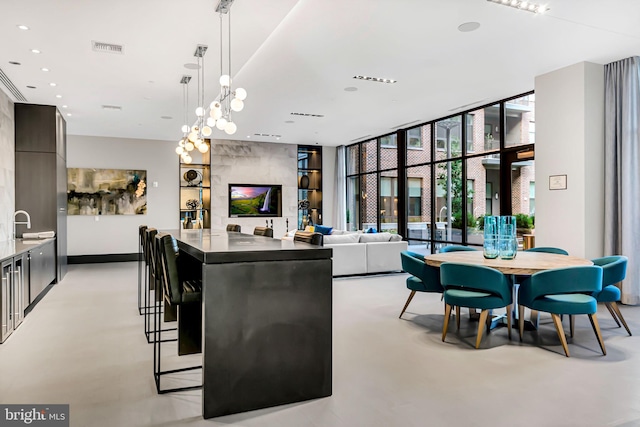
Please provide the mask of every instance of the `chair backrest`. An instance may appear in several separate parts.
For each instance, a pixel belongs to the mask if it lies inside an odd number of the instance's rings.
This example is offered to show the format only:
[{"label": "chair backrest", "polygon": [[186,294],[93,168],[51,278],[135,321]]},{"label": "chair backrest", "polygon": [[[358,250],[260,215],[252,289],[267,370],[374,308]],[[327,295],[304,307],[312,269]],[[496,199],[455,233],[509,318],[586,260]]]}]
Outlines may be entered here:
[{"label": "chair backrest", "polygon": [[459,251],[474,251],[478,250],[472,247],[459,245],[448,245],[450,246],[445,246],[441,248],[440,248],[439,252],[442,253],[452,252]]},{"label": "chair backrest", "polygon": [[156,264],[156,260],[154,252],[155,246],[155,237],[157,234],[157,229],[153,228],[147,228],[145,231],[145,242],[146,242],[144,247],[145,251],[145,258],[148,265],[149,265],[151,274],[155,276]]},{"label": "chair backrest", "polygon": [[626,270],[628,258],[625,256],[617,255],[615,256],[610,256],[592,259],[592,262],[596,265],[601,266],[603,270],[603,275],[602,286],[604,287],[610,285],[615,284],[624,280],[626,276]]},{"label": "chair backrest", "polygon": [[534,274],[523,283],[520,287],[519,295],[523,301],[528,302],[549,295],[578,293],[582,293],[591,295],[595,292],[599,292],[602,288],[603,269],[599,266],[594,265],[592,266],[578,266],[561,268],[542,271]]},{"label": "chair backrest", "polygon": [[402,270],[416,277],[426,284],[440,285],[440,274],[438,268],[427,265],[424,261],[424,256],[420,254],[409,251],[401,251],[401,256]]},{"label": "chair backrest", "polygon": [[273,229],[271,228],[258,226],[254,228],[254,230],[253,234],[256,235],[268,237],[273,237]]},{"label": "chair backrest", "polygon": [[294,237],[294,241],[303,242],[315,245],[322,246],[323,244],[323,236],[321,233],[311,232],[300,231],[296,231]]},{"label": "chair backrest", "polygon": [[554,247],[535,247],[527,249],[526,248],[525,252],[540,252],[556,254],[565,255],[569,255],[567,251],[563,249]]},{"label": "chair backrest", "polygon": [[160,276],[164,291],[164,298],[172,304],[179,304],[181,301],[182,290],[177,261],[179,256],[173,236],[165,233],[161,233],[156,236],[155,241],[158,253],[160,270]]},{"label": "chair backrest", "polygon": [[495,269],[485,266],[454,263],[447,262],[440,265],[440,281],[445,290],[452,288],[481,291],[499,296],[509,304],[512,302],[512,295],[510,283],[506,276],[501,272]]},{"label": "chair backrest", "polygon": [[226,231],[237,232],[241,232],[241,226],[237,224],[228,224],[226,228]]}]

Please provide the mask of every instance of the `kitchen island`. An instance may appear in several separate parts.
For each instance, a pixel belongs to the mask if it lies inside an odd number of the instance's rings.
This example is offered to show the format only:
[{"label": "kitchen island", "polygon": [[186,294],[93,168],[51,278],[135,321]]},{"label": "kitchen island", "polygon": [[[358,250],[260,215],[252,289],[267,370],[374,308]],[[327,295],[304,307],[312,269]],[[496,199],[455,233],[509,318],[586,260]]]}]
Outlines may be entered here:
[{"label": "kitchen island", "polygon": [[332,394],[332,249],[307,244],[233,232],[200,229],[168,231],[176,238],[181,255],[201,267],[203,294],[203,417],[208,418],[328,396]]}]

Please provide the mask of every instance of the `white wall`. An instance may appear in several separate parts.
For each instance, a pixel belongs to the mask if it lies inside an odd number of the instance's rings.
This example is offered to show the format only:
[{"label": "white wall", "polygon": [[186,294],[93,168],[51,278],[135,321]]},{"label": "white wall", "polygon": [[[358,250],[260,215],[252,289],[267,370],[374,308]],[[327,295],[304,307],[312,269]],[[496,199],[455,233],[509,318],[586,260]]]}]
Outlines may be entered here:
[{"label": "white wall", "polygon": [[12,236],[13,232],[13,214],[15,210],[15,134],[14,105],[10,98],[0,89],[0,242],[9,240]]},{"label": "white wall", "polygon": [[[67,139],[67,167],[127,169],[142,169],[147,171],[147,215],[68,216],[67,220],[68,228],[68,255],[118,254],[123,253],[138,253],[138,227],[143,224],[160,229],[176,229],[179,223],[178,158],[175,153],[176,141],[164,141],[97,137],[69,135]],[[152,186],[154,182],[158,183],[157,187]]]},{"label": "white wall", "polygon": [[268,218],[270,224],[273,219],[274,237],[279,238],[285,234],[287,218],[289,222],[289,230],[295,229],[297,220],[297,145],[268,143],[248,141],[212,140],[211,177],[212,194],[211,199],[211,229],[224,229],[228,223],[240,224],[243,233],[252,233],[255,226],[265,226],[265,218],[228,218],[228,184],[282,184],[282,217]]},{"label": "white wall", "polygon": [[322,146],[322,161],[323,165],[322,176],[323,200],[322,210],[323,214],[322,223],[327,226],[335,227],[334,218],[335,191],[336,155],[336,147],[332,147]]},{"label": "white wall", "polygon": [[[554,246],[566,249],[572,255],[590,258],[603,255],[604,215],[604,162],[603,158],[604,136],[604,66],[583,62],[536,77],[535,82],[536,110],[536,246]],[[567,175],[567,190],[549,190],[549,179],[550,175]]]}]

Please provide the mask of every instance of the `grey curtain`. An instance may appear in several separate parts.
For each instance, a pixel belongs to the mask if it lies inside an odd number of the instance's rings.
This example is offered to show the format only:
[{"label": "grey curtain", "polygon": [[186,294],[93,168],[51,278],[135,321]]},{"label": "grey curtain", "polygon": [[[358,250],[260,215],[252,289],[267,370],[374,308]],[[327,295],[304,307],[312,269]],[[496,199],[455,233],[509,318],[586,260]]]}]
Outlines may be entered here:
[{"label": "grey curtain", "polygon": [[622,285],[621,303],[635,305],[640,304],[640,127],[640,57],[635,56],[605,65],[605,238],[604,247],[606,255],[617,254],[626,255],[629,259],[626,279]]},{"label": "grey curtain", "polygon": [[335,190],[334,195],[334,210],[333,214],[334,220],[333,228],[340,230],[346,230],[346,198],[345,194],[346,188],[346,166],[345,157],[346,149],[344,145],[337,147],[336,151],[335,178],[334,186]]}]

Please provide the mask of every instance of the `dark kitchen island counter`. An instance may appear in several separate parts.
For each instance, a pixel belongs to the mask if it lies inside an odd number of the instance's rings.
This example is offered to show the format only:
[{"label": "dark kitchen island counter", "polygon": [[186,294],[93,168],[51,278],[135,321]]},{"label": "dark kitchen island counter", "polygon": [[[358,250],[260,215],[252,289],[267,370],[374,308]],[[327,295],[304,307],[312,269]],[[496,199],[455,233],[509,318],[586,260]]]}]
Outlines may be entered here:
[{"label": "dark kitchen island counter", "polygon": [[332,249],[303,243],[232,232],[209,230],[170,230],[171,234],[176,238],[181,254],[187,255],[202,267],[203,295],[203,417],[208,418],[328,396],[332,394]]}]

